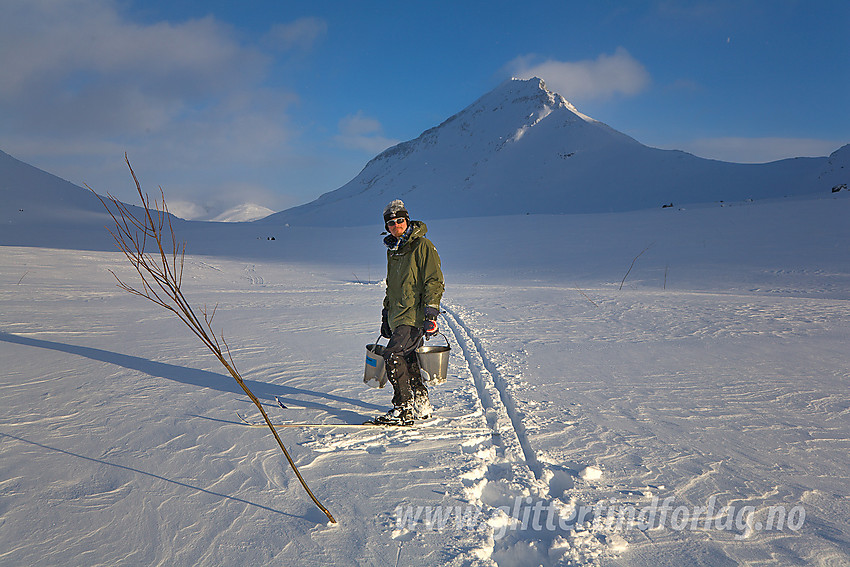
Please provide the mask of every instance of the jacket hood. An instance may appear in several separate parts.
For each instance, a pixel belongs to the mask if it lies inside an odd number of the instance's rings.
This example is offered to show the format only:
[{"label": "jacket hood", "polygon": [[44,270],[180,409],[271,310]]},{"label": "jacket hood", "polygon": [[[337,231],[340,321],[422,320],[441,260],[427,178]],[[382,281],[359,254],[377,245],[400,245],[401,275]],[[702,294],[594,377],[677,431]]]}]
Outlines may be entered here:
[{"label": "jacket hood", "polygon": [[412,229],[409,240],[412,240],[419,237],[424,236],[427,232],[427,226],[423,221],[411,221],[411,227]]}]

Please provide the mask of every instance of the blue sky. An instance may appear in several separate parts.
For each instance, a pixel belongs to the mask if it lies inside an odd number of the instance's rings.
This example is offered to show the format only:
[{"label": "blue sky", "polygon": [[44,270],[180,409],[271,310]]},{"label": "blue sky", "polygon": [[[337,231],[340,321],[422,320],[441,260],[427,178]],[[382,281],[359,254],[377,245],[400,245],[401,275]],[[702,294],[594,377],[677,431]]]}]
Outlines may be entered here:
[{"label": "blue sky", "polygon": [[145,187],[163,186],[171,204],[187,217],[251,201],[279,210],[311,200],[350,181],[377,152],[435,126],[511,76],[539,76],[583,112],[651,146],[687,150],[700,156],[751,163],[804,155],[826,155],[850,140],[850,2],[773,0],[616,2],[388,1],[265,1],[243,2],[172,0],[1,0],[0,14],[0,150],[68,179],[129,199],[132,193],[123,159],[126,150]]}]

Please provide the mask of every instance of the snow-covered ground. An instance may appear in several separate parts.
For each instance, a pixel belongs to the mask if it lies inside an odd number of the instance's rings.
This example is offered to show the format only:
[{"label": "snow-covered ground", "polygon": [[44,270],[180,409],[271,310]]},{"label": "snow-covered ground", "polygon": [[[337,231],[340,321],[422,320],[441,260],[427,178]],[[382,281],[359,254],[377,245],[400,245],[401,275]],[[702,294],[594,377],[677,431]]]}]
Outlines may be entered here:
[{"label": "snow-covered ground", "polygon": [[[0,246],[0,390],[0,565],[648,565],[850,565],[850,401],[847,347],[850,342],[850,197],[843,192],[828,198],[591,215],[490,217],[428,223],[448,280],[442,327],[452,347],[449,381],[431,390],[438,419],[414,429],[280,428],[281,436],[314,492],[340,522],[333,526],[305,495],[268,430],[246,426],[235,414],[258,418],[246,396],[197,340],[170,314],[117,288],[108,270],[133,277],[123,257],[92,240],[58,242],[54,247]],[[364,346],[378,336],[384,257],[378,227],[312,229],[245,225],[180,224],[189,248],[184,290],[196,307],[218,305],[215,326],[223,330],[240,371],[276,421],[354,424],[387,409],[391,392],[363,385]]]}]

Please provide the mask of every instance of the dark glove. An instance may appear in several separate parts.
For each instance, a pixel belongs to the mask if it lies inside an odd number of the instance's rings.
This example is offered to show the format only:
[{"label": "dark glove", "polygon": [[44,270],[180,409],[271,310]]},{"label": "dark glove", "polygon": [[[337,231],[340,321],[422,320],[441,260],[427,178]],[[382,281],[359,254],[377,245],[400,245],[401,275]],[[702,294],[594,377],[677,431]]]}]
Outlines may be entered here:
[{"label": "dark glove", "polygon": [[425,320],[423,326],[425,337],[427,339],[438,333],[439,327],[436,320],[439,315],[440,311],[439,309],[428,305],[425,309]]},{"label": "dark glove", "polygon": [[392,337],[392,331],[389,325],[388,318],[388,310],[383,308],[382,313],[381,336],[388,339]]}]

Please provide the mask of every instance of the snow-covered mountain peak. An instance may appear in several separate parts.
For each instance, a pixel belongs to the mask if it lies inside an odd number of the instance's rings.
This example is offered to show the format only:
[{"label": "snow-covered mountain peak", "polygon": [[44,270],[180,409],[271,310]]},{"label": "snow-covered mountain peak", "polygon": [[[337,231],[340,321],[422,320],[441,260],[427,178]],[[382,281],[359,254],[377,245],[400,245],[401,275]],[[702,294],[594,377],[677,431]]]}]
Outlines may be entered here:
[{"label": "snow-covered mountain peak", "polygon": [[548,89],[543,79],[535,77],[527,80],[515,78],[506,81],[491,93],[497,95],[503,94],[513,105],[525,100],[533,104],[541,105],[551,110],[560,109],[565,109],[587,122],[597,122],[594,119],[582,113],[571,103],[561,95]]},{"label": "snow-covered mountain peak", "polygon": [[448,120],[444,124],[460,118],[468,119],[479,114],[498,113],[507,119],[524,118],[533,118],[535,124],[554,113],[568,122],[578,119],[591,123],[598,122],[578,111],[576,107],[560,95],[547,89],[544,81],[540,78],[524,79],[513,78],[505,81],[496,88],[481,97],[465,109]]},{"label": "snow-covered mountain peak", "polygon": [[365,171],[382,162],[390,163],[399,159],[407,159],[412,153],[420,153],[428,148],[439,148],[439,154],[460,154],[467,157],[499,151],[507,144],[518,141],[527,135],[530,129],[545,124],[550,131],[566,128],[572,138],[583,140],[582,144],[609,143],[612,136],[619,142],[635,142],[630,138],[580,112],[562,96],[547,89],[543,80],[538,78],[524,80],[515,78],[506,81],[436,127],[428,130],[415,139],[395,146],[378,155],[366,166]]},{"label": "snow-covered mountain peak", "polygon": [[752,166],[702,159],[683,152],[654,149],[582,113],[564,97],[547,89],[541,78],[507,80],[434,128],[379,154],[349,183],[307,204],[278,213],[261,222],[309,225],[332,217],[345,227],[380,222],[384,204],[401,197],[415,216],[422,219],[541,213],[582,213],[632,210],[669,204],[772,197],[820,191],[846,183],[847,170],[841,150],[830,158],[791,160]]},{"label": "snow-covered mountain peak", "polygon": [[[507,80],[437,126],[424,132],[417,138],[392,147],[372,159],[354,179],[339,189],[323,195],[313,202],[269,217],[270,222],[310,223],[325,214],[337,215],[342,223],[361,224],[373,216],[372,212],[395,198],[409,199],[426,218],[442,218],[455,215],[454,208],[482,215],[506,214],[516,210],[524,212],[552,212],[564,210],[565,191],[583,191],[588,187],[583,179],[599,161],[641,145],[633,139],[581,113],[562,96],[547,89],[542,79]],[[568,169],[581,178],[581,183],[567,185]],[[553,191],[560,193],[554,200],[560,202],[553,211]]]}]

